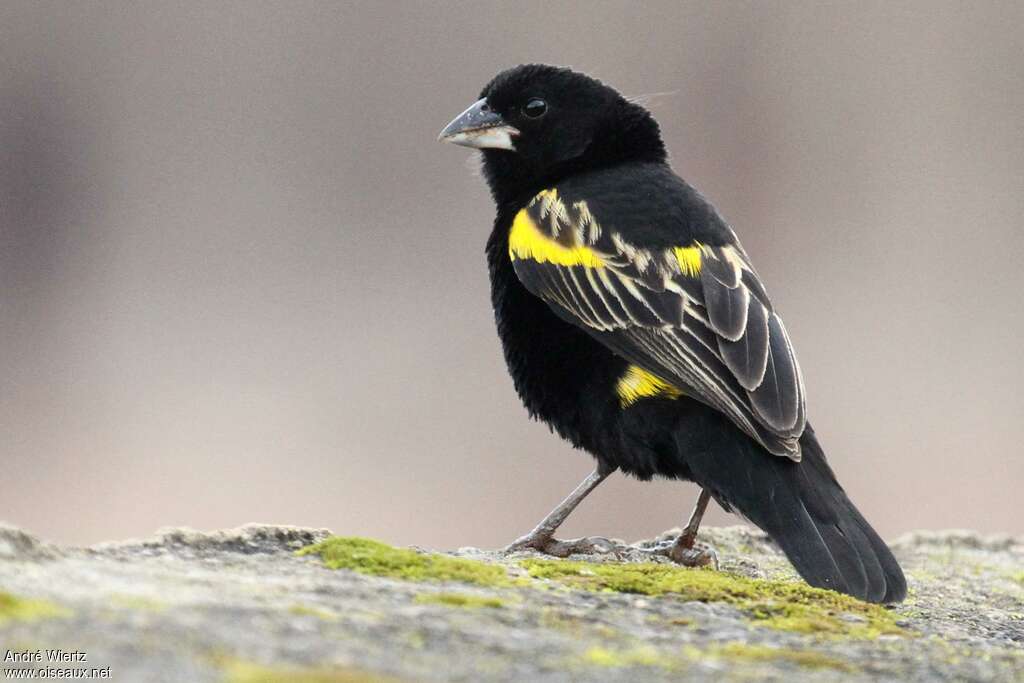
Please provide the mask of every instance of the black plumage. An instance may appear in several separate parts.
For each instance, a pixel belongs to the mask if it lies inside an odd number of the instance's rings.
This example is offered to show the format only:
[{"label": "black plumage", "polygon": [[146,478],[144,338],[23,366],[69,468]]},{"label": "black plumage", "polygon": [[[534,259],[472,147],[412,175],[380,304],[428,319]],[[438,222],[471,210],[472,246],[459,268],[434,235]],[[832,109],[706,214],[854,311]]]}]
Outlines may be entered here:
[{"label": "black plumage", "polygon": [[601,472],[620,470],[644,480],[656,476],[696,481],[727,510],[734,510],[763,529],[778,543],[807,582],[875,601],[899,601],[905,596],[905,580],[892,554],[843,493],[806,419],[803,379],[785,327],[733,231],[704,198],[670,169],[657,124],[647,111],[596,80],[566,69],[530,64],[503,72],[484,88],[480,100],[442,133],[448,140],[483,149],[485,173],[498,213],[486,248],[498,331],[515,387],[531,415],[548,423],[559,435],[595,456]]}]

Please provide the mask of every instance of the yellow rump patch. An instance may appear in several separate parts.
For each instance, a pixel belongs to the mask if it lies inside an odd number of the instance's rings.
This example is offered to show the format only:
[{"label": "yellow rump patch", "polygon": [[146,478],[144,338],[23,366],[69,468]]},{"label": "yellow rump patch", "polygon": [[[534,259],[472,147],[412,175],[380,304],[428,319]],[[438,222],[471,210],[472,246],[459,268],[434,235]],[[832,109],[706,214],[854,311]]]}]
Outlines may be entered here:
[{"label": "yellow rump patch", "polygon": [[582,266],[592,268],[602,268],[605,264],[597,252],[588,247],[580,246],[567,247],[544,234],[529,215],[526,209],[521,209],[515,217],[509,235],[509,254],[511,259],[528,259],[543,263],[550,263],[563,266]]},{"label": "yellow rump patch", "polygon": [[679,389],[637,365],[630,365],[616,384],[616,392],[619,398],[621,407],[625,408],[643,398],[660,397],[676,399],[683,395]]},{"label": "yellow rump patch", "polygon": [[702,249],[700,244],[696,243],[692,246],[686,247],[677,247],[673,249],[674,254],[678,262],[682,275],[689,277],[698,277],[700,273],[702,265]]}]

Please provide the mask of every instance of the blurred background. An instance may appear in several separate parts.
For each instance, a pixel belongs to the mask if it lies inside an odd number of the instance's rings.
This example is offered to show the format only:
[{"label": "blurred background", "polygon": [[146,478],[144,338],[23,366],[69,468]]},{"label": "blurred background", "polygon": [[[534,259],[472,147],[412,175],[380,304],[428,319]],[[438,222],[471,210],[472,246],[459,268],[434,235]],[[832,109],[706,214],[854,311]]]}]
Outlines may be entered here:
[{"label": "blurred background", "polygon": [[[810,416],[843,484],[885,537],[925,526],[1021,532],[1024,291],[1024,3],[907,2],[511,3],[464,5],[384,2],[80,3],[6,0],[0,10],[0,518],[56,541],[82,543],[150,533],[160,526],[226,527],[253,521],[307,525],[433,547],[498,546],[527,531],[591,469],[591,461],[527,418],[507,376],[493,327],[483,249],[494,212],[471,151],[436,143],[436,134],[501,69],[528,60],[570,65],[603,79],[629,96],[645,95],[663,129],[677,171],[703,191],[737,229],[786,321],[807,378]],[[634,482],[620,476],[601,486],[571,519],[563,533],[647,538],[682,521],[698,492],[691,484]],[[711,523],[739,523],[716,508]]]}]

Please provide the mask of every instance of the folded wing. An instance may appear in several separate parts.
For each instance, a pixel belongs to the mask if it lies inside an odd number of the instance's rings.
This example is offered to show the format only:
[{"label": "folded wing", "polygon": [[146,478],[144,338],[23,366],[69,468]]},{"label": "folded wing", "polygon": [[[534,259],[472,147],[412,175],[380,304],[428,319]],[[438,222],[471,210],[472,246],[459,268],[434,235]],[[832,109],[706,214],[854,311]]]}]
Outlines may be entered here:
[{"label": "folded wing", "polygon": [[695,242],[668,247],[637,244],[619,229],[603,227],[584,200],[563,200],[556,190],[545,190],[515,217],[509,237],[509,252],[517,275],[530,292],[546,301],[560,317],[584,329],[621,356],[672,383],[688,395],[719,410],[772,453],[800,460],[799,440],[806,423],[803,381],[789,337],[739,242],[712,245]]}]

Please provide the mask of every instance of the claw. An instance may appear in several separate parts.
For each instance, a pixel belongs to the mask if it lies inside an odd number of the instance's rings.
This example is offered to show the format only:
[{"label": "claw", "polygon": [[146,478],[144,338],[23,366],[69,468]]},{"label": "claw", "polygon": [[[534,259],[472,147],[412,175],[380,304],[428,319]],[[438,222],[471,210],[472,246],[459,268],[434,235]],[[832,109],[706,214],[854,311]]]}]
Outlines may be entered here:
[{"label": "claw", "polygon": [[503,552],[507,553],[520,552],[528,550],[534,550],[540,552],[545,552],[545,546],[554,540],[550,536],[546,537],[538,535],[531,534],[519,538],[515,541],[504,548]]},{"label": "claw", "polygon": [[549,536],[531,534],[518,539],[505,548],[505,552],[517,552],[527,550],[532,550],[555,557],[564,558],[574,554],[611,554],[624,547],[604,537],[586,537],[562,541]]},{"label": "claw", "polygon": [[714,549],[709,546],[702,545],[689,548],[682,548],[677,546],[673,546],[668,553],[669,558],[679,564],[690,567],[710,566],[716,570],[720,569],[717,554]]},{"label": "claw", "polygon": [[663,542],[653,547],[642,548],[619,543],[603,537],[596,536],[565,540],[559,540],[548,534],[540,533],[532,533],[518,539],[504,549],[506,553],[522,552],[530,550],[554,557],[565,558],[575,554],[587,554],[610,555],[635,559],[637,553],[667,557],[677,564],[689,567],[697,567],[710,566],[717,570],[719,566],[717,554],[711,546],[703,543],[696,543],[689,537]]},{"label": "claw", "polygon": [[663,542],[644,551],[654,555],[667,557],[677,564],[689,567],[695,567],[710,566],[716,570],[719,569],[718,556],[713,547],[703,543],[694,543],[689,546],[682,544],[678,540]]}]

